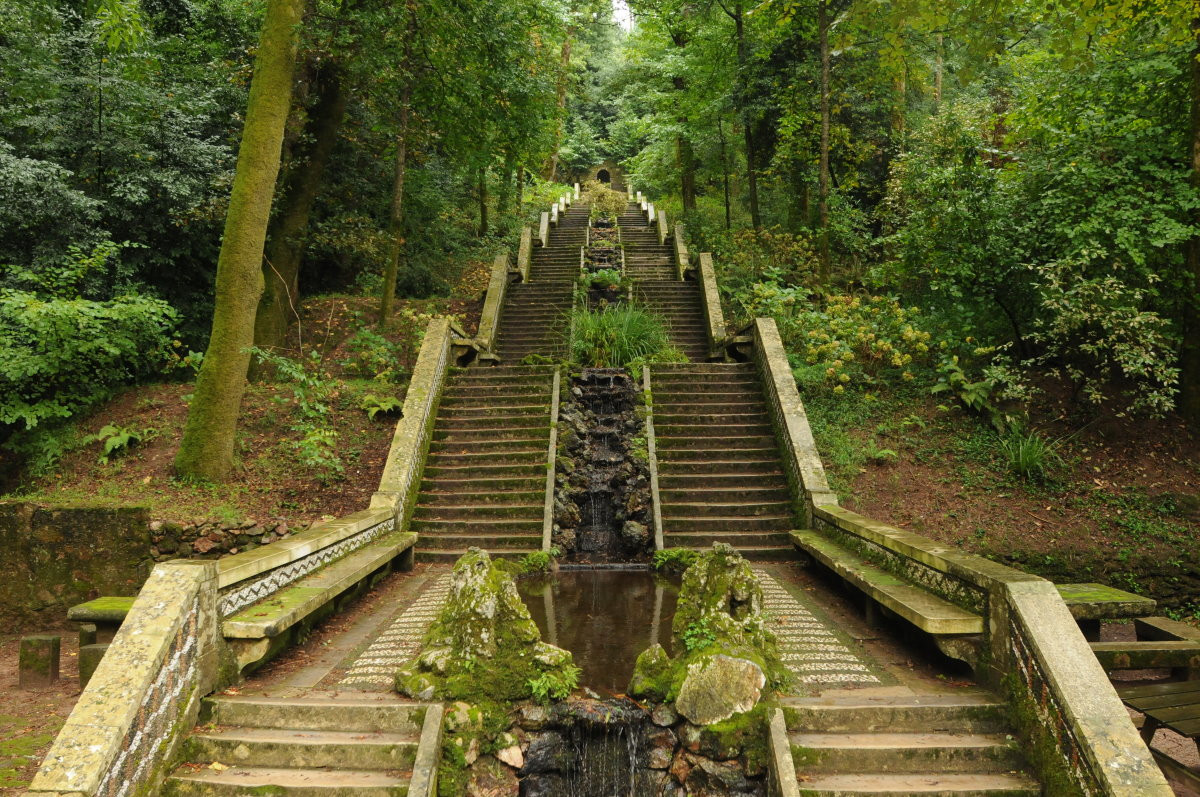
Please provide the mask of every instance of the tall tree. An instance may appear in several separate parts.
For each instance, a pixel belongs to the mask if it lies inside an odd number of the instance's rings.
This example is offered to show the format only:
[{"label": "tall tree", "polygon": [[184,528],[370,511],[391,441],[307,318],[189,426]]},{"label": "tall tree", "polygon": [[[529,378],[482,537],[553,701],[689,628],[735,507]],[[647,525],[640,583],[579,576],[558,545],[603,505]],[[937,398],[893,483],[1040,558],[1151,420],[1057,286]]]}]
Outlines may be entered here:
[{"label": "tall tree", "polygon": [[210,341],[197,381],[180,446],[173,464],[180,475],[214,481],[225,480],[233,468],[235,435],[250,355],[245,351],[253,343],[255,314],[263,287],[262,260],[274,189],[279,171],[283,137],[291,102],[299,28],[304,8],[304,0],[268,0],[259,44],[217,270],[215,307]]}]

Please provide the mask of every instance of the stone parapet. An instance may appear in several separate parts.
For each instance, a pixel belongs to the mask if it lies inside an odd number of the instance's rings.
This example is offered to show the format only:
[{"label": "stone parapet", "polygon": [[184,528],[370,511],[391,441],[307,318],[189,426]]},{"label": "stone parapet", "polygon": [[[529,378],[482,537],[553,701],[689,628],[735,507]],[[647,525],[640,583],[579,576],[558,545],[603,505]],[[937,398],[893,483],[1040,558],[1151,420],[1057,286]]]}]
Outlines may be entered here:
[{"label": "stone parapet", "polygon": [[703,300],[703,304],[708,330],[710,352],[714,358],[725,342],[727,334],[711,253],[701,253],[699,257],[699,276]]},{"label": "stone parapet", "polygon": [[516,269],[520,277],[522,282],[529,282],[532,254],[533,229],[529,226],[523,226],[518,251]]},{"label": "stone parapet", "polygon": [[218,685],[217,566],[211,562],[174,561],[156,566],[32,781],[28,794],[104,795],[113,797],[156,792],[176,751],[196,720],[201,698]]},{"label": "stone parapet", "polygon": [[494,260],[476,337],[476,342],[483,351],[492,351],[499,331],[500,319],[508,282],[509,258],[507,252],[496,256]]}]

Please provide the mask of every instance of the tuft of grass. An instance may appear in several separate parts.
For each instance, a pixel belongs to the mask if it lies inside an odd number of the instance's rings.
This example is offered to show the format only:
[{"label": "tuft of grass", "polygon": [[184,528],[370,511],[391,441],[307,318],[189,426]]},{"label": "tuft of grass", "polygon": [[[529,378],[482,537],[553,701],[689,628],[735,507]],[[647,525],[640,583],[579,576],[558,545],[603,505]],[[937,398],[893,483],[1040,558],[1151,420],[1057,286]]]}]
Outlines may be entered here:
[{"label": "tuft of grass", "polygon": [[1051,479],[1054,472],[1064,464],[1057,450],[1057,442],[1048,441],[1039,433],[1033,430],[1015,429],[1000,439],[1000,449],[1004,456],[1009,471],[1021,478],[1033,482],[1045,482]]},{"label": "tuft of grass", "polygon": [[572,331],[571,346],[571,359],[584,367],[630,367],[638,361],[646,362],[664,359],[679,360],[680,354],[671,344],[666,327],[660,318],[635,305],[622,304],[618,306],[595,310],[577,308],[572,311],[570,321]]}]

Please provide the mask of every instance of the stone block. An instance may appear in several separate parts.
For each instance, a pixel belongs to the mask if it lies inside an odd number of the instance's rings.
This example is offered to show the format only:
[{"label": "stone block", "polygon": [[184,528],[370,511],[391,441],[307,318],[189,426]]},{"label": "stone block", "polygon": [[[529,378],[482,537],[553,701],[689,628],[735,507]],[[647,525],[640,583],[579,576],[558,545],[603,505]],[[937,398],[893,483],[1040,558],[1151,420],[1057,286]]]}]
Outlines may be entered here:
[{"label": "stone block", "polygon": [[61,637],[57,635],[34,635],[21,638],[19,654],[19,687],[23,689],[41,688],[50,686],[57,682],[59,678],[61,647]]},{"label": "stone block", "polygon": [[95,645],[98,641],[98,631],[96,623],[80,623],[78,629],[78,646],[82,648],[88,645]]},{"label": "stone block", "polygon": [[85,688],[99,665],[110,645],[106,643],[83,645],[79,648],[78,665],[80,687]]}]

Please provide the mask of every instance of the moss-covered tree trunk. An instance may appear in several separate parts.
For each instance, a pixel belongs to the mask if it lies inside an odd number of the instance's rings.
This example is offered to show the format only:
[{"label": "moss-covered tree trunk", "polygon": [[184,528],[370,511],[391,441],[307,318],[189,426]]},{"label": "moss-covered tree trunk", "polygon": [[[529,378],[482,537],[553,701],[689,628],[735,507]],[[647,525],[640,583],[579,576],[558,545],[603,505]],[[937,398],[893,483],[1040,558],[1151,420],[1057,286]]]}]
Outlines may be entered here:
[{"label": "moss-covered tree trunk", "polygon": [[831,262],[829,224],[830,162],[830,86],[831,70],[830,61],[828,5],[827,0],[818,0],[818,30],[820,58],[820,141],[818,191],[820,278],[822,284],[827,286],[831,277]]},{"label": "moss-covered tree trunk", "polygon": [[404,196],[407,167],[407,143],[410,121],[411,81],[406,79],[400,100],[400,123],[396,141],[397,149],[393,183],[393,193],[390,211],[388,256],[385,266],[378,322],[381,327],[386,325],[393,312],[397,277],[404,250],[403,222],[404,218]]},{"label": "moss-covered tree trunk", "polygon": [[[305,123],[304,142],[293,155],[281,188],[280,207],[268,229],[268,240],[263,261],[264,292],[260,300],[255,321],[254,345],[265,350],[283,346],[289,323],[297,319],[298,278],[311,211],[321,186],[323,175],[335,145],[347,102],[338,66],[331,61],[317,68],[314,83],[318,98]],[[252,364],[251,375],[256,371]]]},{"label": "moss-covered tree trunk", "polygon": [[299,27],[304,7],[304,0],[268,0],[255,66],[217,270],[215,307],[209,345],[198,377],[182,440],[174,462],[179,475],[216,481],[225,479],[233,467],[235,434],[250,355],[244,351],[253,343],[255,314],[263,288],[262,260],[273,195],[278,175],[283,137],[291,100]]},{"label": "moss-covered tree trunk", "polygon": [[489,228],[488,209],[487,172],[486,166],[478,168],[477,181],[478,185],[477,189],[479,209],[479,222],[478,235],[482,237],[486,236]]},{"label": "moss-covered tree trunk", "polygon": [[[1194,236],[1188,246],[1186,280],[1189,284],[1190,290],[1185,291],[1183,306],[1183,342],[1180,361],[1181,368],[1179,409],[1181,413],[1193,428],[1200,428],[1200,236]],[[1192,20],[1192,29],[1197,41],[1191,60],[1191,148],[1192,184],[1200,190],[1200,15]],[[1200,216],[1195,220],[1200,223]]]},{"label": "moss-covered tree trunk", "polygon": [[554,181],[557,175],[565,119],[568,83],[572,43],[575,30],[573,26],[568,28],[561,48],[559,69],[556,86],[556,119],[555,138],[552,152],[547,162],[545,170],[545,180]]}]

